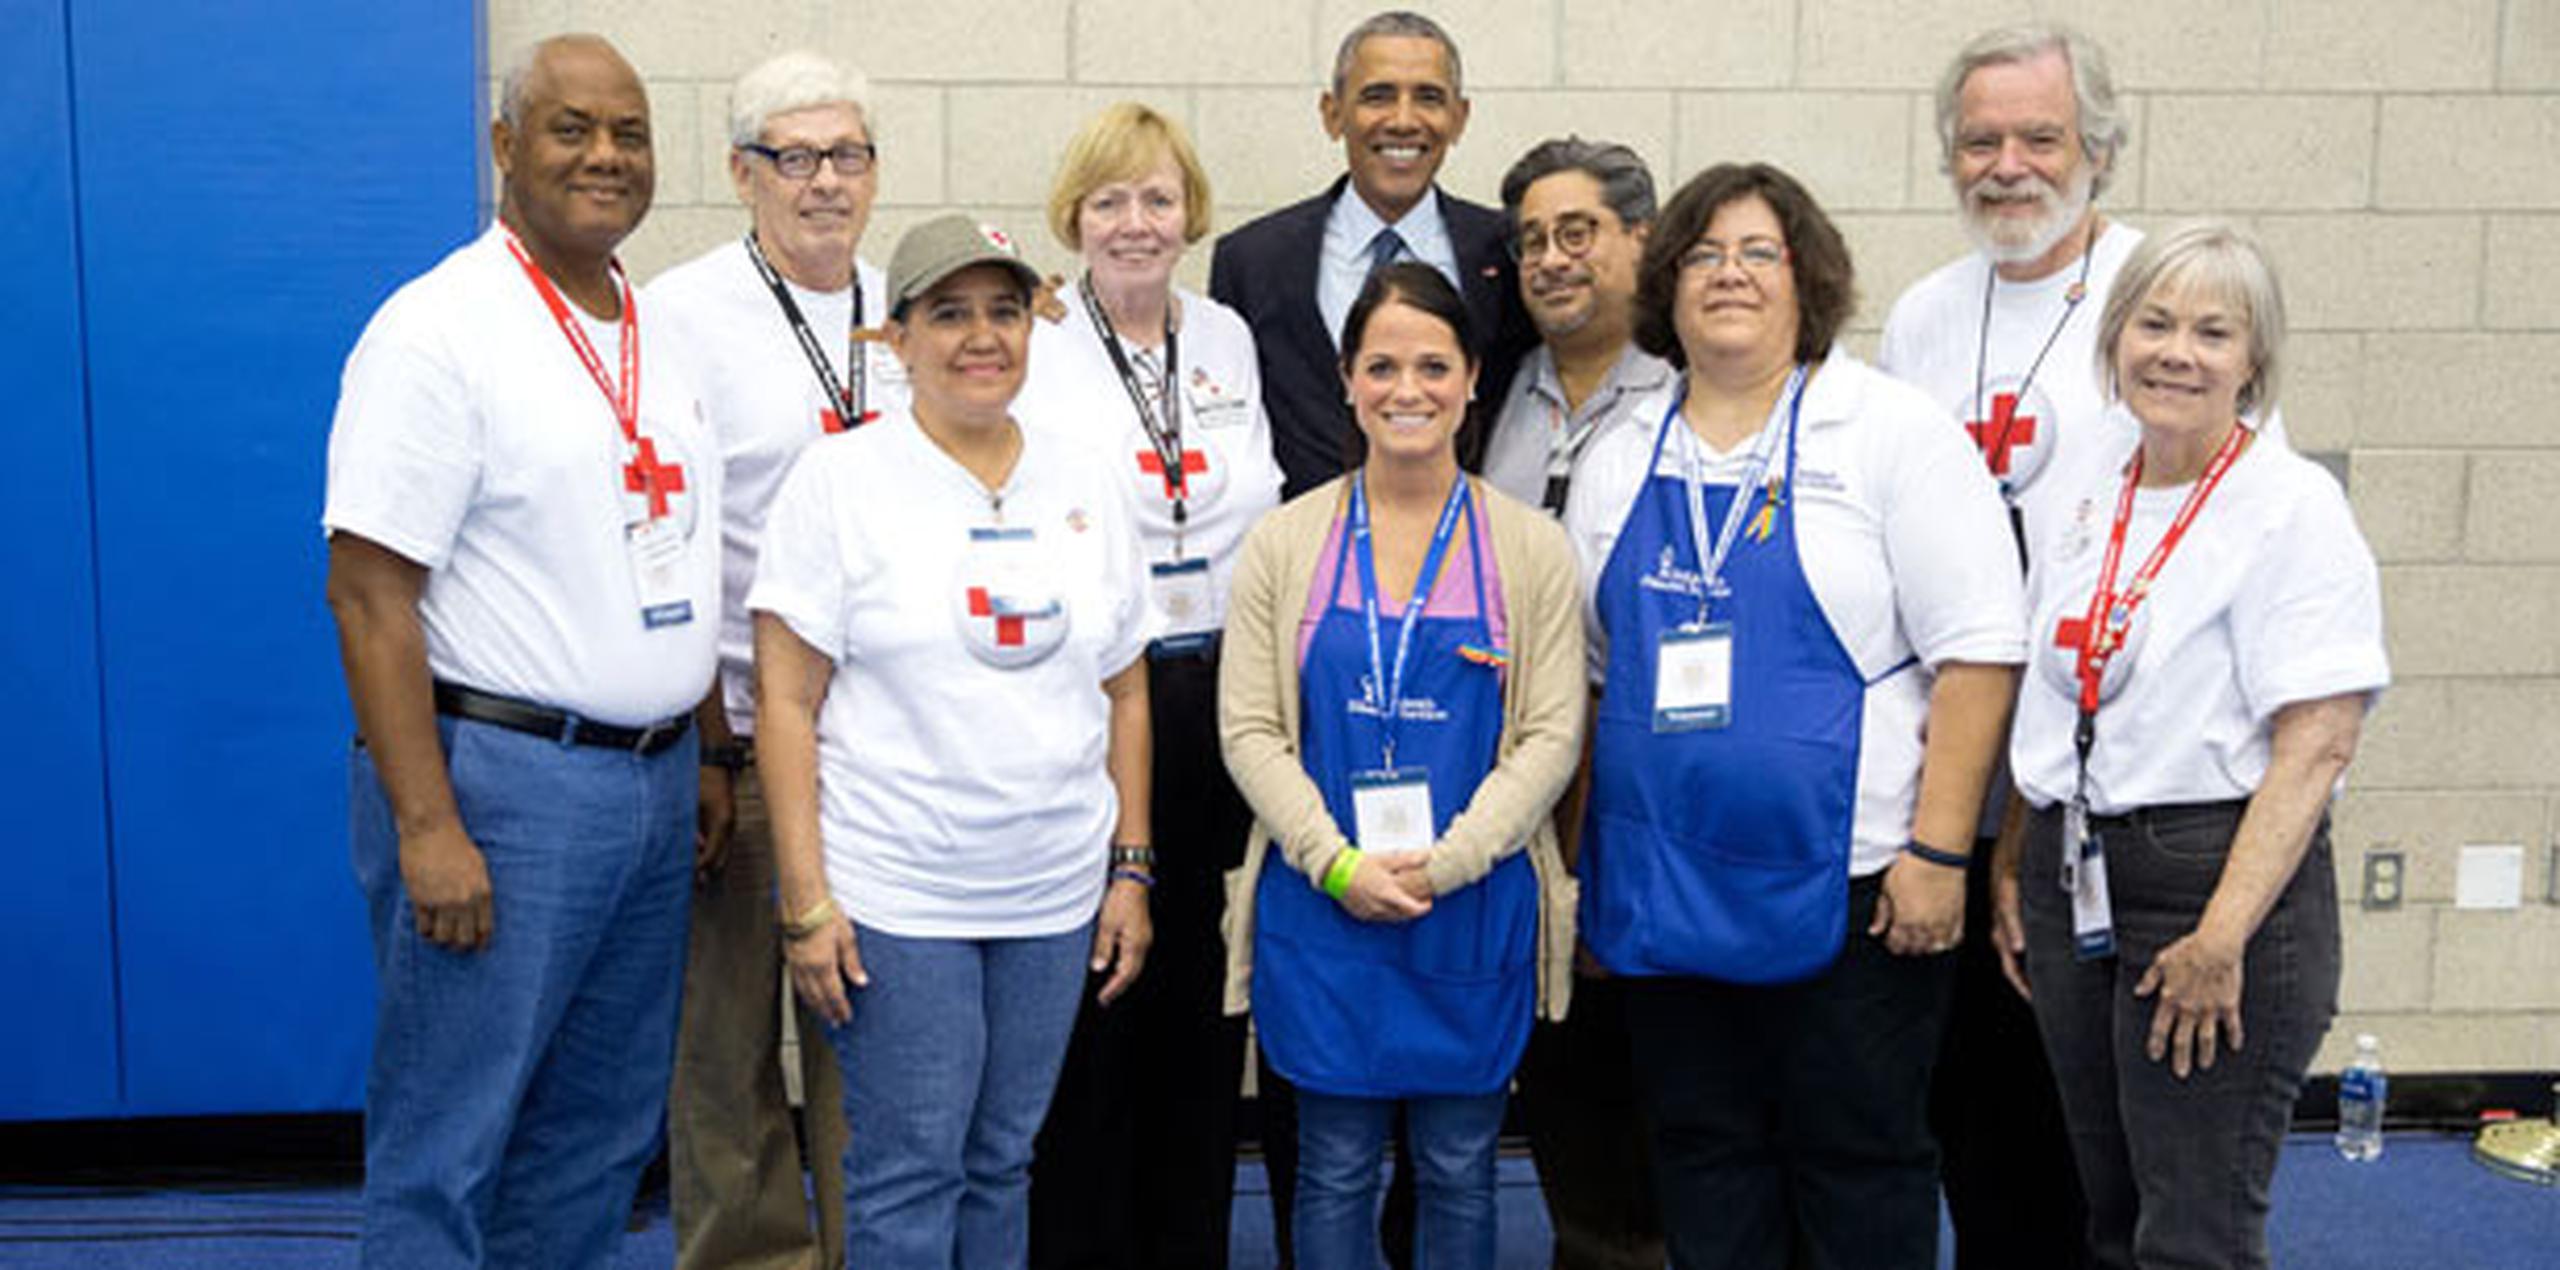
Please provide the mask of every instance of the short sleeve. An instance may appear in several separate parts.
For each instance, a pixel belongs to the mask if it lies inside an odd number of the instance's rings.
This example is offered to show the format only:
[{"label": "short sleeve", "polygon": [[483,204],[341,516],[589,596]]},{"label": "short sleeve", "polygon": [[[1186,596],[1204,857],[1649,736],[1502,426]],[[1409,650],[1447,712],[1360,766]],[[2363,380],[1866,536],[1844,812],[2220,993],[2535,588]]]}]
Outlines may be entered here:
[{"label": "short sleeve", "polygon": [[328,448],[324,525],[328,530],[359,535],[432,570],[445,565],[480,482],[484,442],[482,420],[457,357],[421,320],[416,306],[397,295],[367,329],[346,364]]},{"label": "short sleeve", "polygon": [[2232,603],[2231,621],[2243,700],[2253,717],[2263,724],[2286,705],[2350,693],[2378,691],[2389,682],[2377,568],[2343,495],[2325,474],[2311,469],[2294,476],[2301,486],[2292,514],[2273,523]]},{"label": "short sleeve", "polygon": [[2027,616],[2017,548],[1997,486],[1952,420],[1915,394],[1891,416],[1864,425],[1891,430],[1891,458],[1873,469],[1884,483],[1883,532],[1898,618],[1913,652],[1931,668],[1950,662],[2018,664],[2025,660]]},{"label": "short sleeve", "polygon": [[1563,521],[1580,574],[1582,610],[1590,685],[1604,688],[1610,641],[1597,611],[1598,588],[1629,513],[1651,473],[1639,469],[1652,455],[1653,432],[1648,429],[1621,427],[1605,431],[1586,452],[1573,475]]},{"label": "short sleeve", "polygon": [[746,606],[750,612],[769,612],[784,622],[800,639],[836,663],[848,654],[846,625],[848,582],[841,523],[835,509],[835,476],[843,466],[826,461],[826,446],[811,446],[791,468],[768,510]]}]

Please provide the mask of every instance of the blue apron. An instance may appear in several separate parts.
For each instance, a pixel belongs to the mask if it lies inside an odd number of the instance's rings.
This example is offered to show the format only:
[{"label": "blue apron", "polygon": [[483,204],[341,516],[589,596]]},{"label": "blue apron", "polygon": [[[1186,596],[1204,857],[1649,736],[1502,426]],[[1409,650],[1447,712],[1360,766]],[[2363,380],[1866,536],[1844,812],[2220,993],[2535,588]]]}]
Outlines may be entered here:
[{"label": "blue apron", "polygon": [[[1525,852],[1514,853],[1476,883],[1434,899],[1431,913],[1410,923],[1363,923],[1313,886],[1273,850],[1257,884],[1252,1002],[1258,1040],[1275,1069],[1297,1085],[1338,1096],[1393,1097],[1488,1094],[1504,1088],[1526,1045],[1533,1012],[1537,883]],[[1396,765],[1427,767],[1436,842],[1495,764],[1504,705],[1499,672],[1460,654],[1461,645],[1488,646],[1483,519],[1462,505],[1470,530],[1477,615],[1419,618],[1405,662],[1394,745]],[[1363,613],[1335,599],[1346,568],[1374,578],[1366,538],[1346,523],[1330,596],[1301,667],[1301,760],[1337,825],[1353,826],[1352,773],[1382,767],[1386,738],[1370,699],[1371,644]]]},{"label": "blue apron", "polygon": [[[1654,714],[1658,648],[1664,633],[1696,627],[1703,573],[1684,478],[1658,474],[1665,440],[1679,420],[1685,390],[1676,394],[1657,434],[1644,487],[1632,506],[1598,584],[1595,608],[1609,645],[1604,694],[1595,711],[1592,775],[1580,861],[1583,938],[1601,964],[1618,974],[1701,976],[1743,984],[1801,980],[1825,970],[1842,948],[1866,681],[1837,638],[1800,566],[1795,505],[1799,386],[1785,428],[1786,472],[1769,509],[1767,536],[1740,534],[1720,567],[1729,593],[1710,598],[1708,620],[1732,625],[1731,710],[1725,726],[1657,733]],[[1762,491],[1711,484],[1704,489],[1705,526],[1721,526],[1733,500]]]}]

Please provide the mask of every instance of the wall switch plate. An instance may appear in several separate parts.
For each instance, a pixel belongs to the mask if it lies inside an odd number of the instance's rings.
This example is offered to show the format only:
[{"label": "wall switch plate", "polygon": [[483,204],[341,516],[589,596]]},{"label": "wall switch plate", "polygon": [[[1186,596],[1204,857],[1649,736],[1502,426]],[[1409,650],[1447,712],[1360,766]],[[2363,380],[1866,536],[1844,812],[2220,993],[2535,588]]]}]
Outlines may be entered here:
[{"label": "wall switch plate", "polygon": [[2383,846],[2368,850],[2365,859],[2361,905],[2366,910],[2391,910],[2400,907],[2404,893],[2405,857],[2401,851],[2392,847]]},{"label": "wall switch plate", "polygon": [[2455,907],[2466,910],[2491,910],[2514,909],[2520,906],[2522,899],[2525,851],[2521,844],[2472,844],[2461,847],[2457,871]]}]

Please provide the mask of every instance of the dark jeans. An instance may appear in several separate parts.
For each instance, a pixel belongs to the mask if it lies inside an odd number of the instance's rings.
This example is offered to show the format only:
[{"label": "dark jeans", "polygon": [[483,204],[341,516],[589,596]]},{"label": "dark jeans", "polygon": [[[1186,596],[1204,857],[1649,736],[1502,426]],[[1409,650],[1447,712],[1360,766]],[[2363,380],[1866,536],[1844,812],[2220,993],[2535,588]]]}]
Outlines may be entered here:
[{"label": "dark jeans", "polygon": [[2078,1270],[2087,1263],[2086,1214],[2057,1091],[2032,1009],[2003,976],[1991,932],[1990,839],[1977,841],[1968,880],[1965,937],[1956,955],[1955,987],[1930,1094],[1930,1124],[1942,1154],[1940,1173],[1954,1233],[1955,1270]]},{"label": "dark jeans", "polygon": [[1032,1265],[1040,1270],[1212,1270],[1227,1264],[1235,1159],[1235,1116],[1243,1070],[1244,1019],[1223,1016],[1225,957],[1221,928],[1225,870],[1238,862],[1251,816],[1223,769],[1215,728],[1216,659],[1197,656],[1149,662],[1154,747],[1152,825],[1160,855],[1151,900],[1154,941],[1140,979],[1108,1008],[1094,999],[1104,977],[1089,975],[1058,1089],[1038,1139],[1032,1169]]},{"label": "dark jeans", "polygon": [[1624,1014],[1627,979],[1577,976],[1568,1016],[1561,1022],[1535,1024],[1517,1076],[1517,1096],[1553,1228],[1552,1263],[1556,1270],[1659,1270],[1666,1258],[1650,1162],[1649,1136],[1635,1083]]},{"label": "dark jeans", "polygon": [[2149,808],[2123,817],[2092,818],[2107,860],[2117,955],[2097,962],[2074,959],[2069,898],[2059,889],[2060,807],[2036,813],[2021,868],[2035,1009],[2058,1082],[2088,1205],[2096,1264],[2109,1270],[2262,1270],[2270,1263],[2264,1234],[2272,1175],[2303,1077],[2335,1012],[2340,963],[2337,897],[2325,817],[2300,867],[2246,947],[2241,1011],[2246,1046],[2181,1080],[2144,1053],[2156,999],[2135,997],[2132,989],[2163,948],[2192,931],[2220,878],[2244,805],[2238,802]]},{"label": "dark jeans", "polygon": [[1847,943],[1834,964],[1813,979],[1779,986],[1747,986],[1693,978],[1628,979],[1626,1013],[1635,1066],[1654,1134],[1654,1167],[1671,1262],[1682,1270],[1934,1270],[1938,1219],[1937,1156],[1926,1122],[1927,1092],[1954,967],[1952,955],[1898,958],[1865,933],[1880,891],[1879,877],[1852,881]]}]

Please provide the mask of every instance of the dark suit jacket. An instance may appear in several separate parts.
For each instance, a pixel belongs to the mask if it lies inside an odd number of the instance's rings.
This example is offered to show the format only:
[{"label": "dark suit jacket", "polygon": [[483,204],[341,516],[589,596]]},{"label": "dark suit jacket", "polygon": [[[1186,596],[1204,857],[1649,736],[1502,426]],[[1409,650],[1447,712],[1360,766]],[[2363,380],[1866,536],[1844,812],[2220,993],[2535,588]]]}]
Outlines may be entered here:
[{"label": "dark suit jacket", "polygon": [[[1353,430],[1333,341],[1324,329],[1315,291],[1328,214],[1348,179],[1344,176],[1315,197],[1267,214],[1219,238],[1213,252],[1209,294],[1243,316],[1256,339],[1265,406],[1271,422],[1275,455],[1284,474],[1284,499],[1313,488],[1343,471],[1346,441]],[[1500,211],[1459,200],[1442,191],[1439,201],[1479,344],[1474,353],[1480,365],[1475,407],[1460,440],[1461,460],[1471,471],[1479,465],[1487,424],[1496,412],[1522,355],[1538,340],[1519,298],[1515,265],[1504,246],[1507,225]]]}]

